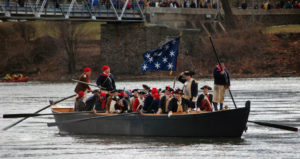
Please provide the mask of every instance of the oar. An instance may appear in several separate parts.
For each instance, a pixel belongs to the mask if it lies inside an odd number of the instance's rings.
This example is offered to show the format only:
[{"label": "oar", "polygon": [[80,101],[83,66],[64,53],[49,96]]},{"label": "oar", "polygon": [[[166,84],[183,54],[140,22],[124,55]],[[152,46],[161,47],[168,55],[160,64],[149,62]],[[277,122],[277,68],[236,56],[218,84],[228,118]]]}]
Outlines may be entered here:
[{"label": "oar", "polygon": [[100,88],[96,85],[91,83],[84,82],[79,80],[72,79],[72,81],[73,81],[85,84],[96,87]]},{"label": "oar", "polygon": [[276,124],[264,122],[253,121],[249,121],[248,119],[248,122],[254,123],[259,125],[271,127],[285,130],[293,131],[297,132],[298,130],[298,128],[293,127],[289,126]]},{"label": "oar", "polygon": [[[271,127],[285,130],[294,131],[298,131],[298,128],[288,126],[284,125],[275,124],[271,123],[263,122],[253,121],[249,121],[248,119],[248,122],[254,123],[259,125]],[[252,102],[248,101],[245,103],[245,107],[250,107],[251,103]]]},{"label": "oar", "polygon": [[[213,48],[214,53],[217,59],[217,61],[221,69],[222,72],[223,70],[223,68],[221,66],[220,61],[215,48],[212,40],[211,36],[209,36],[210,41]],[[230,95],[232,100],[235,107],[236,108],[237,108],[236,104],[230,89],[228,89]],[[226,72],[224,72],[224,76],[225,76],[226,83],[228,83],[227,78]]]},{"label": "oar", "polygon": [[132,112],[130,113],[125,113],[114,115],[97,116],[94,116],[92,117],[79,119],[71,120],[60,122],[47,123],[48,128],[49,127],[56,126],[60,125],[73,123],[78,122],[80,122],[93,119],[104,118],[115,117],[119,116],[123,116],[131,114],[138,114],[138,112]]},{"label": "oar", "polygon": [[13,114],[3,114],[3,118],[14,118],[29,117],[43,116],[46,115],[71,115],[76,114],[89,113],[93,113],[93,111],[82,111],[78,112],[74,112],[60,113],[53,113],[37,114],[29,113]]},{"label": "oar", "polygon": [[[69,96],[60,100],[53,102],[51,102],[51,104],[47,106],[46,106],[43,108],[33,113],[36,114],[44,110],[53,105],[68,99],[76,96],[76,94],[73,95]],[[28,118],[30,117],[26,117],[22,119],[4,128],[1,130],[5,131],[16,125],[21,122],[27,119]]]}]

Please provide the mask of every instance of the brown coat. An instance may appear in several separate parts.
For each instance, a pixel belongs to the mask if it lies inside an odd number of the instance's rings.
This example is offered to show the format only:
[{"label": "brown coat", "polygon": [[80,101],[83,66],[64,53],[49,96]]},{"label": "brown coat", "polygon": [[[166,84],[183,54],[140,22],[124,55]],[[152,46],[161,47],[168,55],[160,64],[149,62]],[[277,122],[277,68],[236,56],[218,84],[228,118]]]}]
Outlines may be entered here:
[{"label": "brown coat", "polygon": [[[80,91],[92,90],[91,89],[89,86],[89,85],[81,83],[78,82],[74,91],[77,93]],[[90,82],[90,80],[88,76],[89,75],[87,75],[84,73],[80,76],[79,81],[80,81],[88,83]]]}]

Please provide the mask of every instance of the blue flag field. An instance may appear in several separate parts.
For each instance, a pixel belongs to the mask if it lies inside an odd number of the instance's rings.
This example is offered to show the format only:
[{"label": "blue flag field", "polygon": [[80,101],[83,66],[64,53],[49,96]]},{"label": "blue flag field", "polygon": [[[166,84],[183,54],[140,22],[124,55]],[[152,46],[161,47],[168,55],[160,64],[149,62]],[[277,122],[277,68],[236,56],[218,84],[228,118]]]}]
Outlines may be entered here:
[{"label": "blue flag field", "polygon": [[142,54],[145,61],[144,61],[142,65],[141,65],[143,73],[147,71],[154,71],[161,70],[174,71],[176,70],[176,66],[178,53],[179,37],[165,43],[165,44],[158,48],[154,50],[148,51]]}]

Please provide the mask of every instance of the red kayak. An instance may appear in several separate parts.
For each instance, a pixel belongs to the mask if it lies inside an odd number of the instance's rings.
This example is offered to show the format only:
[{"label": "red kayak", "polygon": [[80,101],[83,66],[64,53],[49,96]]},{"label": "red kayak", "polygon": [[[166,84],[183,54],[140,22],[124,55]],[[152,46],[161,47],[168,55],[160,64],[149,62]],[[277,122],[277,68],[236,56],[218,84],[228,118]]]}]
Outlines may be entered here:
[{"label": "red kayak", "polygon": [[30,78],[26,76],[26,77],[16,79],[6,80],[1,80],[1,82],[27,82],[29,79]]}]

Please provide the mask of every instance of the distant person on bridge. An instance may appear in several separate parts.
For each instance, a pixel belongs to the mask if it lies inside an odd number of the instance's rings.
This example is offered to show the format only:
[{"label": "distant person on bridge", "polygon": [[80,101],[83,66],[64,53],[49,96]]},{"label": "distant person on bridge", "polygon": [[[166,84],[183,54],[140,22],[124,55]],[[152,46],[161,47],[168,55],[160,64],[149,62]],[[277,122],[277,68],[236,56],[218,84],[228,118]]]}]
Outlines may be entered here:
[{"label": "distant person on bridge", "polygon": [[218,109],[218,103],[220,103],[220,110],[224,109],[223,108],[223,104],[224,100],[225,92],[226,89],[230,89],[230,80],[229,73],[224,63],[224,59],[221,59],[220,62],[221,66],[217,64],[213,72],[214,80],[213,101],[212,99],[215,111],[219,110]]},{"label": "distant person on bridge", "polygon": [[97,86],[101,89],[102,92],[108,93],[108,92],[116,89],[114,76],[110,73],[110,67],[106,65],[105,64],[102,68],[103,73],[98,76],[100,77],[98,77],[96,82]]},{"label": "distant person on bridge", "polygon": [[[91,71],[92,70],[88,67],[86,67],[85,69],[84,67],[84,72],[80,75],[79,80],[80,81],[87,83],[90,83]],[[88,84],[86,84],[78,82],[76,86],[74,91],[77,93],[80,91],[87,92],[85,91],[90,91],[91,89]]]}]

